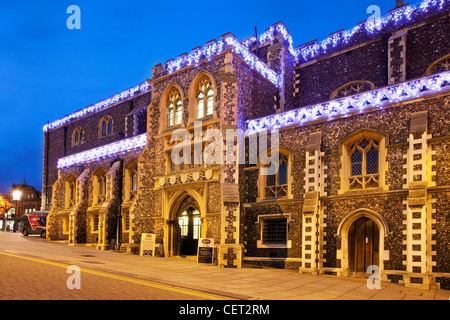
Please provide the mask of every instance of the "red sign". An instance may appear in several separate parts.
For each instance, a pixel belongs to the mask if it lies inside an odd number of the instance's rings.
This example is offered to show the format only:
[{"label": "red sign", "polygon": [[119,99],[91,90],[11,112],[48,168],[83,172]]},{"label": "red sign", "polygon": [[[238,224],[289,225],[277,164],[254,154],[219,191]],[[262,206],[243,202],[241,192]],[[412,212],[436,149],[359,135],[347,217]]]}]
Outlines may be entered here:
[{"label": "red sign", "polygon": [[31,227],[34,232],[38,226],[43,227],[45,227],[45,217],[41,216],[33,216],[29,215],[28,217],[30,224]]}]

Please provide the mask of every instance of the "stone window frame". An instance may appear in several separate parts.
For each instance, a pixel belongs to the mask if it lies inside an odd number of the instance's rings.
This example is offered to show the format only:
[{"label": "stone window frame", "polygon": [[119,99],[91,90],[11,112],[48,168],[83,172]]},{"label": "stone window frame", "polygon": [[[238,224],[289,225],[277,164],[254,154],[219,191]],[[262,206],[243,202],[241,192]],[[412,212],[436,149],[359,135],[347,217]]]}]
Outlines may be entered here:
[{"label": "stone window frame", "polygon": [[77,200],[77,189],[76,184],[77,178],[75,175],[71,174],[66,178],[64,182],[65,190],[65,205],[64,205],[66,209],[71,209],[76,204]]},{"label": "stone window frame", "polygon": [[[450,54],[447,54],[433,62],[427,69],[425,75],[427,76],[435,74],[442,72],[449,71],[450,69]],[[438,68],[443,68],[443,70],[438,70]]]},{"label": "stone window frame", "polygon": [[83,128],[81,127],[77,127],[73,130],[72,135],[72,140],[71,138],[72,143],[72,147],[74,147],[83,144],[85,141],[85,132]]},{"label": "stone window frame", "polygon": [[[138,165],[136,160],[132,160],[125,168],[125,201],[131,201],[135,200],[138,192]],[[133,176],[136,175],[135,188],[133,188]]]},{"label": "stone window frame", "polygon": [[[114,131],[114,122],[112,117],[108,115],[107,115],[103,117],[102,118],[99,122],[98,127],[98,136],[101,138],[113,135]],[[103,128],[105,128],[105,131],[103,131]]]},{"label": "stone window frame", "polygon": [[[166,105],[167,112],[166,123],[167,128],[173,128],[181,125],[183,118],[183,105],[181,95],[178,90],[174,88],[169,92]],[[173,106],[171,111],[170,106]]]},{"label": "stone window frame", "polygon": [[330,97],[331,100],[338,99],[368,91],[374,90],[375,86],[373,82],[366,80],[355,80],[357,81],[352,81],[345,84],[341,86],[334,91],[333,92]]},{"label": "stone window frame", "polygon": [[62,228],[62,232],[64,235],[68,235],[70,232],[70,219],[68,215],[62,218],[62,222],[63,226]]},{"label": "stone window frame", "polygon": [[[160,122],[159,133],[161,134],[166,131],[175,129],[183,127],[184,123],[184,103],[185,97],[182,88],[178,84],[171,82],[166,86],[159,102],[160,118],[159,124]],[[172,95],[174,91],[178,92],[181,103],[181,123],[175,125],[175,123],[171,126],[168,125],[168,107],[170,103],[170,95]],[[175,106],[172,116],[175,122],[176,108]]]},{"label": "stone window frame", "polygon": [[94,172],[92,177],[93,183],[93,193],[92,191],[93,197],[93,205],[102,205],[106,199],[106,176],[107,172],[104,168],[99,168]]},{"label": "stone window frame", "polygon": [[98,213],[93,213],[91,216],[90,220],[91,232],[93,234],[98,234],[100,229],[100,214]]},{"label": "stone window frame", "polygon": [[[272,214],[258,215],[257,219],[258,220],[254,223],[260,225],[260,237],[257,241],[257,247],[262,249],[266,248],[279,249],[283,249],[292,248],[292,240],[289,239],[289,228],[290,230],[289,223],[293,222],[291,213],[284,213],[280,214]],[[270,220],[280,220],[285,218],[286,222],[286,243],[266,243],[263,241],[264,227],[266,226],[266,222]]]},{"label": "stone window frame", "polygon": [[122,215],[122,232],[130,232],[131,228],[130,210],[131,209],[125,209]]},{"label": "stone window frame", "polygon": [[[267,181],[268,175],[261,174],[262,167],[266,167],[269,165],[265,165],[258,159],[259,174],[258,177],[258,196],[257,201],[272,201],[280,199],[292,199],[291,187],[292,183],[291,174],[292,154],[288,150],[279,148],[278,152],[279,152],[280,156],[284,156],[286,158],[287,166],[287,184],[271,186],[269,187],[273,188],[278,189],[286,186],[285,192],[286,194],[282,196],[276,196],[277,192],[276,191],[274,197],[267,197]],[[271,157],[271,149],[269,149],[267,153],[267,157]],[[276,177],[276,181],[279,181],[279,171],[277,171]]]},{"label": "stone window frame", "polygon": [[[193,122],[197,120],[201,121],[208,120],[216,118],[216,112],[215,114],[217,91],[217,85],[212,75],[205,71],[200,71],[194,78],[190,86],[188,94],[189,100],[189,124],[193,124]],[[203,113],[202,117],[198,117],[198,97],[200,93],[203,93]],[[212,104],[212,112],[209,114],[207,114],[208,93],[211,89],[213,93],[211,98]],[[209,84],[210,87],[202,90],[202,86],[205,82]]]},{"label": "stone window frame", "polygon": [[[341,148],[340,157],[341,163],[339,175],[340,175],[340,188],[337,194],[341,194],[349,192],[370,192],[380,190],[387,190],[389,186],[385,184],[385,178],[388,165],[387,160],[386,162],[388,139],[388,135],[373,129],[361,129],[347,136],[341,143]],[[364,139],[371,141],[378,141],[378,186],[354,189],[353,190],[350,186],[353,179],[351,172],[351,149],[353,145]]]}]

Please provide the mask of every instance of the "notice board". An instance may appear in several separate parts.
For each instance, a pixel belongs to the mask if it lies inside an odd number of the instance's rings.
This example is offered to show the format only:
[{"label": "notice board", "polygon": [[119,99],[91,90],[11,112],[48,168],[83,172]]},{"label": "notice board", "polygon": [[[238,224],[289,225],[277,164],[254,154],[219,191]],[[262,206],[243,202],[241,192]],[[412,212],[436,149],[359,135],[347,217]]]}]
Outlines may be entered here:
[{"label": "notice board", "polygon": [[214,258],[214,239],[206,238],[200,238],[198,242],[197,259],[198,263],[211,264],[213,264]]},{"label": "notice board", "polygon": [[155,241],[156,235],[154,234],[146,233],[142,233],[141,239],[140,252],[140,256],[154,256],[155,252]]}]

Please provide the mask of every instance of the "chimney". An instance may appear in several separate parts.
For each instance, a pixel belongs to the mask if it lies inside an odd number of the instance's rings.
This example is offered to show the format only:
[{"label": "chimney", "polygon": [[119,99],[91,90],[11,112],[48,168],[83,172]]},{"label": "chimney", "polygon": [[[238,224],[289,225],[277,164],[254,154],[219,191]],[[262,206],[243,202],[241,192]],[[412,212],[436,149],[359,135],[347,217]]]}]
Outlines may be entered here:
[{"label": "chimney", "polygon": [[400,7],[404,6],[403,0],[396,0],[396,5],[395,9],[396,9]]}]

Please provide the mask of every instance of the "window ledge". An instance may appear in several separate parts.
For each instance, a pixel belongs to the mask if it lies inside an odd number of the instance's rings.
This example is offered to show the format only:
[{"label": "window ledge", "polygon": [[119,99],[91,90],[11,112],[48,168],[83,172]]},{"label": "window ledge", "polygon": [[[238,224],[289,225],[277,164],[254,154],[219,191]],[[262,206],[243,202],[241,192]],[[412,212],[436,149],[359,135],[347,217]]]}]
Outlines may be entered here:
[{"label": "window ledge", "polygon": [[292,241],[290,240],[288,240],[286,244],[265,244],[261,241],[263,240],[257,240],[257,248],[261,248],[278,249],[287,249],[292,247]]},{"label": "window ledge", "polygon": [[374,188],[362,189],[348,190],[342,193],[342,195],[353,194],[363,194],[376,193],[386,191],[382,188],[380,187],[376,187]]}]

